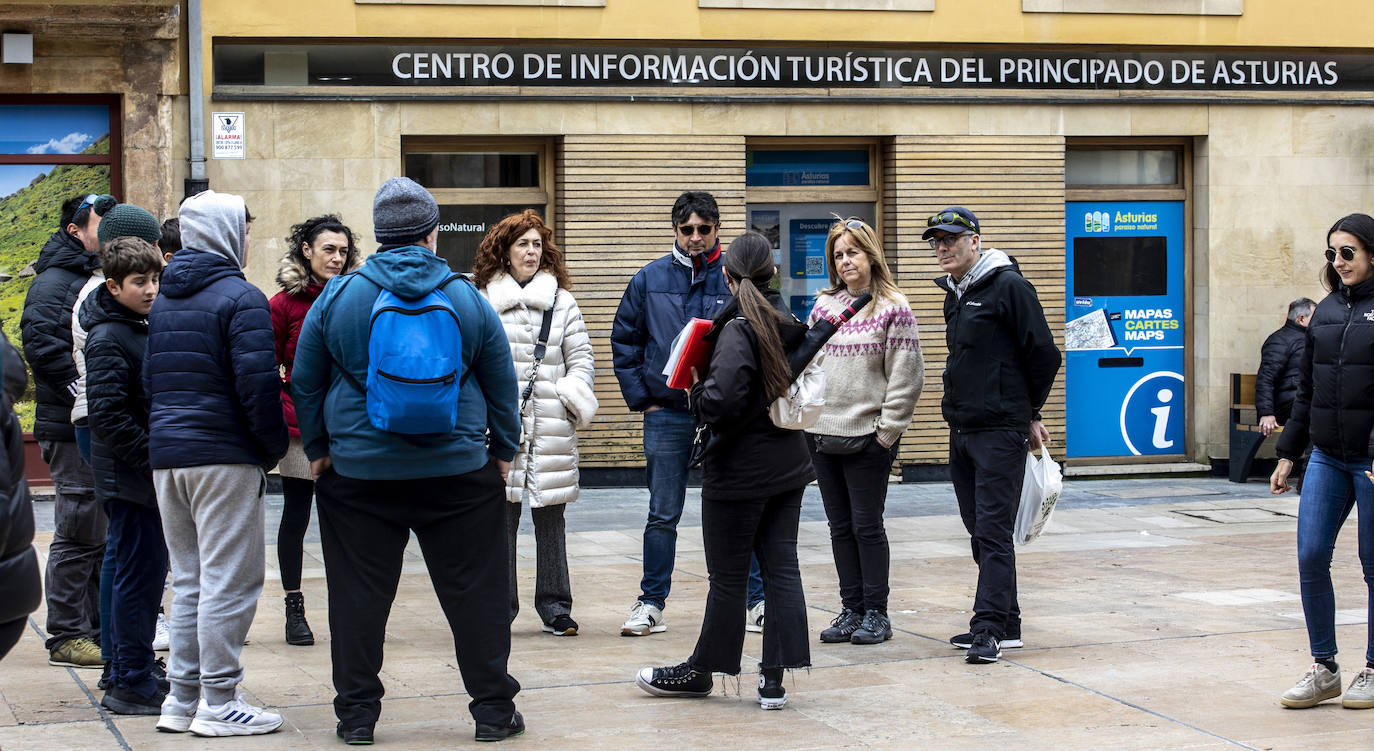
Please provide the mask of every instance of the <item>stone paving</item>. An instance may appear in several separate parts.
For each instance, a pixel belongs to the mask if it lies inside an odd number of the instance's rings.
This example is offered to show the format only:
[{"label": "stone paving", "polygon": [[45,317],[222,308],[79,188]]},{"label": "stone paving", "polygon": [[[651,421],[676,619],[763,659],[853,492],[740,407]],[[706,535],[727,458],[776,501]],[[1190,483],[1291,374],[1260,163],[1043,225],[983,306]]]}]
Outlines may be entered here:
[{"label": "stone paving", "polygon": [[[761,712],[754,700],[753,673],[717,682],[717,694],[702,700],[653,699],[631,683],[640,666],[677,663],[692,652],[707,586],[701,548],[698,493],[692,490],[682,525],[666,633],[634,639],[617,635],[640,580],[640,533],[648,495],[643,489],[587,490],[566,515],[579,637],[561,639],[545,634],[528,606],[514,624],[510,670],[525,687],[517,699],[529,732],[505,743],[516,748],[595,749],[739,748],[1126,749],[1374,749],[1374,711],[1345,710],[1335,701],[1304,711],[1281,709],[1276,697],[1300,677],[1309,663],[1298,592],[1294,548],[1296,497],[1273,498],[1259,481],[1238,486],[1213,478],[1072,480],[1046,536],[1018,551],[1025,649],[1007,651],[998,665],[970,666],[944,640],[966,628],[976,573],[948,484],[893,485],[887,513],[892,550],[892,641],[876,646],[812,644],[813,667],[788,677],[789,705],[781,712]],[[274,547],[267,547],[268,581],[243,659],[249,698],[281,711],[287,723],[273,735],[234,740],[154,733],[154,718],[110,716],[98,708],[97,671],[49,667],[40,642],[44,611],[0,667],[0,749],[342,748],[333,731],[324,572],[313,526],[303,586],[318,645],[304,649],[285,645]],[[383,715],[375,733],[378,745],[397,749],[472,747],[472,726],[447,631],[416,545],[412,544],[388,631]],[[820,499],[811,487],[805,501],[799,551],[813,637],[838,610],[835,578]],[[1339,633],[1347,685],[1365,647],[1366,603],[1351,518],[1334,551]],[[522,597],[532,598],[533,542],[527,514],[520,542]],[[758,661],[759,636],[746,638],[744,665]],[[51,503],[37,503],[39,529],[51,530]],[[281,499],[269,496],[270,531]],[[51,531],[40,531],[37,542],[44,555]]]}]

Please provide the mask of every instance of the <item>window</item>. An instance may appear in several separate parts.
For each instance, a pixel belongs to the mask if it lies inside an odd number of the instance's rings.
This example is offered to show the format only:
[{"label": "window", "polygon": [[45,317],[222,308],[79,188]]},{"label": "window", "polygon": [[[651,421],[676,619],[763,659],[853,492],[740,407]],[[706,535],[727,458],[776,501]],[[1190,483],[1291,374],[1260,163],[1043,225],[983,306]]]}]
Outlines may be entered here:
[{"label": "window", "polygon": [[405,174],[430,190],[440,206],[438,253],[457,272],[471,271],[477,250],[488,229],[503,217],[532,207],[552,226],[551,143],[545,140],[517,141],[482,141],[429,137],[402,137],[402,154]]},{"label": "window", "polygon": [[1179,153],[1177,149],[1106,148],[1102,149],[1071,149],[1066,153],[1065,174],[1066,185],[1073,186],[1096,185],[1146,186],[1174,186],[1180,183],[1179,164]]},{"label": "window", "polygon": [[1022,11],[1028,13],[1079,13],[1124,14],[1211,15],[1243,15],[1244,0],[1022,0]]}]

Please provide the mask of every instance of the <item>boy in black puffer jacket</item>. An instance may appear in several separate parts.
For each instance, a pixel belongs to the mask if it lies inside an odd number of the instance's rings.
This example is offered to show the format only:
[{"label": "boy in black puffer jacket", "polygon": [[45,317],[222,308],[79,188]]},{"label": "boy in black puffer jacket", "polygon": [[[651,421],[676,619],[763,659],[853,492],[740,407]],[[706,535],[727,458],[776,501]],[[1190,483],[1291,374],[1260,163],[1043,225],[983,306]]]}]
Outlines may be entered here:
[{"label": "boy in black puffer jacket", "polygon": [[113,653],[111,679],[113,684],[100,703],[117,714],[158,714],[166,692],[154,675],[152,641],[168,558],[148,458],[148,400],[140,377],[147,344],[147,315],[158,292],[163,259],[155,246],[140,238],[125,236],[106,242],[100,253],[106,281],[86,298],[77,314],[79,322],[88,331],[85,354],[92,461],[96,497],[109,516],[109,546],[115,550],[115,566],[110,608]]}]

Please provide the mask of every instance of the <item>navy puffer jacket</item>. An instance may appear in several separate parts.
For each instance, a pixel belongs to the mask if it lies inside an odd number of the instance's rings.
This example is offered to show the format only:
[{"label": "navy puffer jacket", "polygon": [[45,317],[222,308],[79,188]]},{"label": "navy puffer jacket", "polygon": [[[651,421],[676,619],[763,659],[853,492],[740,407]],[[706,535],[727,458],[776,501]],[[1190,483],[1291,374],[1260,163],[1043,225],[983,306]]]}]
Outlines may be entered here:
[{"label": "navy puffer jacket", "polygon": [[77,374],[73,353],[71,318],[78,293],[92,273],[100,267],[99,256],[86,251],[80,241],[66,232],[56,232],[45,244],[34,267],[36,275],[26,297],[20,324],[25,358],[31,368],[36,390],[35,436],[40,440],[75,441],[71,417]]},{"label": "navy puffer jacket", "polygon": [[674,339],[690,318],[713,319],[733,299],[722,274],[723,255],[718,248],[714,252],[700,254],[692,259],[692,268],[680,263],[676,254],[669,254],[647,264],[630,281],[617,310],[611,336],[614,369],[623,396],[630,410],[642,411],[653,405],[681,410],[688,409],[685,391],[668,388],[663,371]]},{"label": "navy puffer jacket", "polygon": [[1345,461],[1369,461],[1374,455],[1374,278],[1348,287],[1343,284],[1319,303],[1308,326],[1306,344],[1300,368],[1299,386],[1292,413],[1281,434],[1275,451],[1280,457],[1295,460],[1301,457],[1308,442],[1334,458]]},{"label": "navy puffer jacket", "polygon": [[175,255],[162,274],[160,294],[150,313],[144,388],[151,397],[149,449],[151,467],[156,469],[224,464],[254,464],[269,470],[284,455],[287,443],[268,301],[258,288],[247,282],[238,264],[222,254],[188,247]]},{"label": "navy puffer jacket", "polygon": [[114,499],[156,508],[156,498],[148,455],[148,403],[141,377],[147,342],[147,319],[120,305],[102,284],[86,298],[77,314],[89,336],[84,351],[87,375],[88,420],[91,432],[91,461],[97,501]]}]

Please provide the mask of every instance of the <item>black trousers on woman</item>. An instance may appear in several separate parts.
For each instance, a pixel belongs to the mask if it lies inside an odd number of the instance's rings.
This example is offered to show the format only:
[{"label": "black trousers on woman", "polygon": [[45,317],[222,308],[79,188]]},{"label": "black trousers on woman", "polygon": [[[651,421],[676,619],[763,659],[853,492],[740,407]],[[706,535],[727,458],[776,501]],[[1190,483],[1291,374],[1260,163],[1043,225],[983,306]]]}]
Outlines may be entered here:
[{"label": "black trousers on woman", "polygon": [[810,666],[808,630],[797,553],[798,527],[804,486],[765,497],[752,499],[711,499],[703,493],[702,514],[704,549],[710,582],[701,633],[689,663],[698,670],[738,675],[745,634],[745,606],[751,555],[757,556],[768,610],[764,625],[761,668],[796,668]]},{"label": "black trousers on woman", "polygon": [[873,435],[861,451],[847,456],[817,453],[813,439],[808,434],[808,441],[827,518],[843,607],[861,613],[872,609],[886,614],[889,594],[890,549],[883,518],[888,487],[888,477],[899,443],[885,449]]},{"label": "black trousers on woman", "polygon": [[282,514],[279,526],[277,547],[280,577],[283,590],[289,592],[300,589],[303,563],[303,543],[308,530],[314,493],[314,482],[306,479],[281,477],[284,502]]}]

